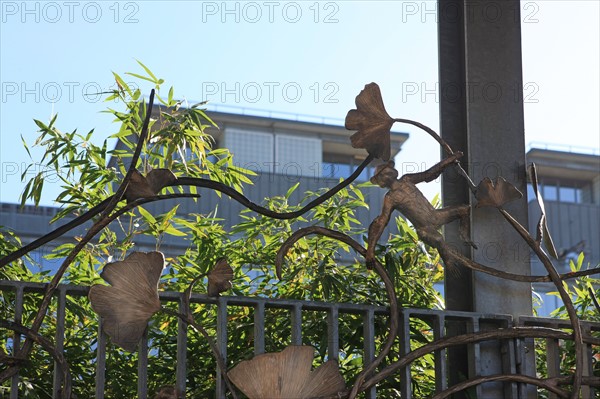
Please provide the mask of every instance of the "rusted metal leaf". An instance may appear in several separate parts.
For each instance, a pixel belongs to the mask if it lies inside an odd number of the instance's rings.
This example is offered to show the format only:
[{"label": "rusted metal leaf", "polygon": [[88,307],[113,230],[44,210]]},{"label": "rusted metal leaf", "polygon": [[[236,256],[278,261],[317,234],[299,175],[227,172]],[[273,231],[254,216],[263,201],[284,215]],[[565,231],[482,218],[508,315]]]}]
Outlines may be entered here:
[{"label": "rusted metal leaf", "polygon": [[154,399],[176,399],[179,397],[176,388],[172,386],[165,386],[160,389],[153,398]]},{"label": "rusted metal leaf", "polygon": [[281,352],[275,353],[267,353],[255,356],[252,360],[243,361],[228,372],[229,379],[250,399],[280,399],[295,398],[299,399],[332,396],[345,389],[345,383],[341,375],[336,360],[330,360],[316,369],[311,371],[314,354],[314,348],[309,346],[289,346]]},{"label": "rusted metal leaf", "polygon": [[351,143],[354,148],[365,148],[369,154],[384,161],[388,161],[391,157],[390,140],[390,130],[394,122],[385,109],[382,98],[379,86],[375,83],[368,83],[356,98],[356,108],[349,111],[345,120],[345,127],[349,130],[357,130],[357,132],[351,136]]},{"label": "rusted metal leaf", "polygon": [[476,189],[475,196],[478,201],[476,207],[483,207],[488,206],[500,208],[505,204],[516,199],[522,198],[522,194],[515,186],[508,182],[504,178],[498,177],[493,183],[490,178],[486,177],[479,184]]},{"label": "rusted metal leaf", "polygon": [[233,271],[228,263],[226,258],[220,258],[217,262],[212,270],[208,274],[208,283],[207,292],[209,296],[218,296],[219,294],[228,290],[232,287],[231,281],[233,278]]},{"label": "rusted metal leaf", "polygon": [[111,339],[113,343],[130,352],[135,351],[139,341],[143,335],[150,317],[161,308],[158,293],[158,284],[165,262],[164,255],[159,252],[134,252],[122,261],[107,264],[100,275],[111,286],[99,285],[94,285],[90,288],[89,297],[92,308],[101,317],[103,330]]},{"label": "rusted metal leaf", "polygon": [[541,211],[540,219],[539,219],[536,230],[536,241],[539,243],[543,242],[550,255],[556,259],[558,259],[558,255],[554,245],[547,225],[547,221],[544,202],[541,194],[539,191],[536,167],[534,163],[531,163],[528,168],[528,172],[537,201]]},{"label": "rusted metal leaf", "polygon": [[144,177],[139,171],[135,170],[132,173],[130,181],[124,195],[128,203],[132,202],[140,198],[146,198],[155,196],[166,186],[176,181],[176,177],[169,169],[153,169]]}]

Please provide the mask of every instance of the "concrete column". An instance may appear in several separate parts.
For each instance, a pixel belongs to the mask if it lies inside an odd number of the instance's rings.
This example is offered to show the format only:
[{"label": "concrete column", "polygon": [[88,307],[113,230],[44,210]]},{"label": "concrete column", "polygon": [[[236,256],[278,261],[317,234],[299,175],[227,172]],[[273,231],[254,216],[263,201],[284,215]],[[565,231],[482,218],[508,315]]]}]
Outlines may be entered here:
[{"label": "concrete column", "polygon": [[[507,204],[506,209],[519,221],[527,227],[527,211],[524,124],[522,97],[522,75],[520,5],[519,0],[495,1],[457,1],[438,1],[440,84],[441,135],[454,149],[464,151],[463,165],[476,184],[485,177],[495,178],[501,176],[516,186],[524,194],[523,199]],[[506,271],[522,274],[530,274],[529,252],[524,242],[494,208],[473,209],[471,224],[471,238],[480,248],[473,252],[458,240],[457,226],[450,226],[445,230],[446,238],[466,255],[479,262]],[[464,270],[458,275],[447,275],[446,288],[446,301],[449,309],[508,314],[515,316],[530,315],[532,311],[531,290],[530,284],[507,281],[483,274]],[[468,202],[470,196],[465,182],[453,174],[444,177],[442,195],[444,206]],[[495,374],[509,371],[501,369],[501,360],[496,347],[492,345],[482,346],[481,361],[482,374]],[[489,398],[515,397],[508,384],[487,384],[478,389],[478,397]],[[453,367],[456,363],[463,376],[454,374],[455,382],[464,377],[466,371],[464,353],[450,353]]]}]

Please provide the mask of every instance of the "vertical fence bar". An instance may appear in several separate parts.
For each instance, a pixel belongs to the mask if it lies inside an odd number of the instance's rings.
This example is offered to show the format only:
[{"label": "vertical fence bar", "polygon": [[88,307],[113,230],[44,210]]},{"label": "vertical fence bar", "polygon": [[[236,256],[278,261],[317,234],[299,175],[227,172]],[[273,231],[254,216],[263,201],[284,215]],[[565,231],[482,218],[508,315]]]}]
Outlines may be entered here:
[{"label": "vertical fence bar", "polygon": [[[516,372],[515,355],[514,357],[515,349],[515,340],[502,340],[500,343],[501,354],[502,360],[502,365],[503,373],[508,374],[515,374]],[[518,385],[516,382],[505,382],[504,384],[505,396],[517,398],[519,394]]]},{"label": "vertical fence bar", "polygon": [[261,354],[265,352],[264,320],[265,316],[265,304],[263,301],[259,301],[256,305],[254,309],[254,354],[256,355]]},{"label": "vertical fence bar", "polygon": [[[64,348],[65,330],[64,321],[65,323],[66,303],[66,286],[60,285],[58,289],[57,309],[56,320],[55,347],[58,352],[63,353]],[[60,399],[60,393],[63,377],[57,362],[54,362],[53,383],[53,398]]]},{"label": "vertical fence bar", "polygon": [[[23,301],[24,289],[24,285],[18,285],[16,289],[15,306],[15,310],[14,319],[16,323],[22,323]],[[10,399],[17,399],[19,394],[18,390],[19,376],[18,372],[12,377],[11,384]],[[20,347],[21,339],[21,335],[15,332],[13,339],[13,354],[18,354]]]},{"label": "vertical fence bar", "polygon": [[[374,336],[375,332],[374,319],[375,321],[374,310],[371,308],[363,312],[363,366],[366,367],[374,360],[375,354],[375,338]],[[364,393],[367,399],[376,399],[376,387],[374,386]]]},{"label": "vertical fence bar", "polygon": [[[176,375],[176,387],[178,398],[184,398],[186,391],[187,369],[187,324],[180,318],[178,318],[177,352]],[[179,300],[179,313],[184,314],[187,310],[184,304],[184,297],[185,293],[181,293]]]},{"label": "vertical fence bar", "polygon": [[[498,340],[498,348],[500,355],[499,357],[501,361],[501,372],[504,374],[516,374],[517,370],[515,358],[515,350],[516,340],[512,339]],[[519,398],[519,385],[515,382],[503,382],[504,396],[506,397],[515,398]],[[494,323],[496,328],[507,328],[512,327],[512,319],[510,320],[505,319],[494,321]]]},{"label": "vertical fence bar", "polygon": [[[447,361],[447,349],[442,349],[434,352],[435,381],[436,388],[436,392],[440,392],[448,388]],[[445,319],[443,315],[439,315],[434,318],[433,327],[434,340],[439,340],[445,336]]]},{"label": "vertical fence bar", "polygon": [[[481,348],[479,342],[474,344],[468,344],[469,368],[469,378],[473,378],[481,375]],[[479,317],[471,317],[467,322],[467,332],[471,333],[478,332],[480,329]],[[483,392],[482,385],[478,384],[476,387],[476,397],[483,397]]]},{"label": "vertical fence bar", "polygon": [[291,310],[291,345],[302,345],[302,304],[295,304]]},{"label": "vertical fence bar", "polygon": [[[536,365],[526,361],[527,353],[535,348],[535,342],[533,338],[526,338],[524,339],[519,339],[515,340],[516,371],[518,374],[529,375],[536,375]],[[518,384],[519,390],[519,398],[527,398],[530,390],[534,392],[535,388],[527,384],[520,383]]]},{"label": "vertical fence bar", "polygon": [[339,310],[337,306],[333,305],[328,311],[327,315],[328,335],[328,355],[329,359],[338,359],[339,355]]},{"label": "vertical fence bar", "polygon": [[140,341],[138,351],[138,399],[147,399],[147,383],[148,355],[148,330],[147,327]]},{"label": "vertical fence bar", "polygon": [[[399,328],[400,350],[400,356],[407,354],[411,350],[410,345],[410,313],[404,310],[400,312]],[[412,399],[411,380],[411,369],[410,364],[399,370],[399,376],[401,380],[400,386],[401,396],[404,399]]]},{"label": "vertical fence bar", "polygon": [[[546,344],[546,364],[548,377],[552,378],[560,376],[560,358],[559,341],[556,339],[552,339],[550,338],[545,340]],[[547,397],[550,399],[558,399],[558,397],[555,393],[549,392]]]},{"label": "vertical fence bar", "polygon": [[102,328],[102,321],[99,317],[98,325],[97,342],[96,369],[95,380],[95,399],[104,399],[105,382],[106,356],[106,336]]},{"label": "vertical fence bar", "polygon": [[[515,359],[516,373],[525,375],[529,372],[525,355],[523,352],[528,350],[529,345],[526,341],[526,339],[514,339],[514,353]],[[518,386],[518,398],[527,398],[527,384],[519,383]],[[513,327],[520,327],[524,324],[520,318],[513,323]]]},{"label": "vertical fence bar", "polygon": [[[583,376],[587,376],[589,377],[593,376],[593,355],[590,344],[584,344],[583,363]],[[588,385],[582,385],[581,392],[581,396],[584,398],[591,398],[595,397],[593,393],[592,388]],[[587,326],[583,325],[582,330],[584,336],[591,336],[591,329]]]},{"label": "vertical fence bar", "polygon": [[[224,363],[227,364],[227,299],[220,297],[217,300],[217,345],[222,356]],[[225,399],[226,387],[225,382],[222,377],[220,369],[217,364],[216,387],[216,399]]]},{"label": "vertical fence bar", "polygon": [[[515,346],[516,344],[515,340],[506,340],[500,343],[501,347],[503,362],[503,370],[508,370],[502,372],[506,373],[515,374],[517,373],[515,358]],[[505,394],[509,397],[519,397],[519,388],[520,384],[513,382],[505,382]]]}]

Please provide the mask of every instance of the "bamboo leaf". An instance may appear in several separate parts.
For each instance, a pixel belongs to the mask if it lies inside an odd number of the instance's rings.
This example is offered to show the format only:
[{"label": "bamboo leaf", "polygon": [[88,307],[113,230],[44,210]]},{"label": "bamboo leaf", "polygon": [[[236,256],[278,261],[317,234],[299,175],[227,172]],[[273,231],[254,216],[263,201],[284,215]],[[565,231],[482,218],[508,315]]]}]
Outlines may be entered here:
[{"label": "bamboo leaf", "polygon": [[156,225],[157,223],[156,219],[147,211],[142,207],[139,207],[137,208],[141,216],[151,225]]},{"label": "bamboo leaf", "polygon": [[164,229],[164,233],[167,234],[174,236],[183,237],[187,236],[187,234],[177,229],[171,225]]},{"label": "bamboo leaf", "polygon": [[148,77],[146,77],[142,75],[136,74],[137,73],[126,72],[127,75],[141,79],[152,83],[156,83],[154,80]]},{"label": "bamboo leaf", "polygon": [[174,93],[174,89],[172,85],[169,90],[168,95],[167,101],[169,106],[172,106],[174,102],[173,99]]},{"label": "bamboo leaf", "polygon": [[119,75],[114,72],[113,71],[113,75],[118,86],[120,90],[125,91],[130,95],[132,94],[131,91],[131,89],[129,87]]}]

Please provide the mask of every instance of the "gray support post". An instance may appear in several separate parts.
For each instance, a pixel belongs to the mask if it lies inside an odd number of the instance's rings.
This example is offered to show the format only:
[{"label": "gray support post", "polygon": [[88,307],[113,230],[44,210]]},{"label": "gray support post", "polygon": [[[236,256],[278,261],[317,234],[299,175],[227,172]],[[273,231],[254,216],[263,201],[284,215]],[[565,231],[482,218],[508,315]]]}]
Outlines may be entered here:
[{"label": "gray support post", "polygon": [[[440,84],[440,123],[442,137],[455,149],[466,153],[461,162],[476,184],[484,177],[494,178],[502,176],[517,187],[524,195],[523,199],[507,204],[505,208],[523,225],[527,226],[527,209],[525,163],[524,120],[522,98],[522,75],[520,5],[519,0],[485,1],[450,0],[438,2]],[[461,270],[460,274],[447,273],[446,298],[448,309],[510,314],[515,317],[531,314],[531,284],[508,281],[482,274]],[[446,239],[462,252],[478,262],[512,273],[530,274],[529,257],[521,239],[494,208],[473,209],[471,223],[471,239],[479,245],[479,250],[471,251],[459,241],[456,225],[445,229]],[[469,202],[469,193],[466,185],[455,173],[444,176],[442,193],[445,206]],[[502,373],[502,358],[492,349],[482,345],[481,374]],[[502,384],[486,384],[480,388],[485,398],[504,398]],[[463,374],[467,369],[464,353],[450,352],[451,362],[458,365],[456,371]],[[453,384],[461,377],[455,373],[451,377]]]},{"label": "gray support post", "polygon": [[[469,158],[466,132],[467,128],[467,109],[463,94],[465,90],[465,68],[464,31],[461,17],[463,5],[462,0],[449,0],[445,2],[438,2],[438,44],[439,62],[440,134],[452,149],[460,149],[464,154],[463,160]],[[445,302],[447,310],[466,311],[473,311],[473,290],[471,269],[459,266],[456,272],[447,272],[445,276]],[[442,201],[445,206],[470,203],[470,195],[467,182],[448,168],[443,174],[442,185]],[[448,371],[448,382],[451,386],[469,376],[469,354],[467,348],[459,347],[448,348],[448,361],[451,366]],[[459,239],[458,225],[454,223],[444,227],[445,240],[464,256],[471,257],[471,252]],[[467,333],[463,323],[449,320],[446,325],[448,337]],[[466,398],[466,394],[462,392],[456,395],[457,399]]]}]

